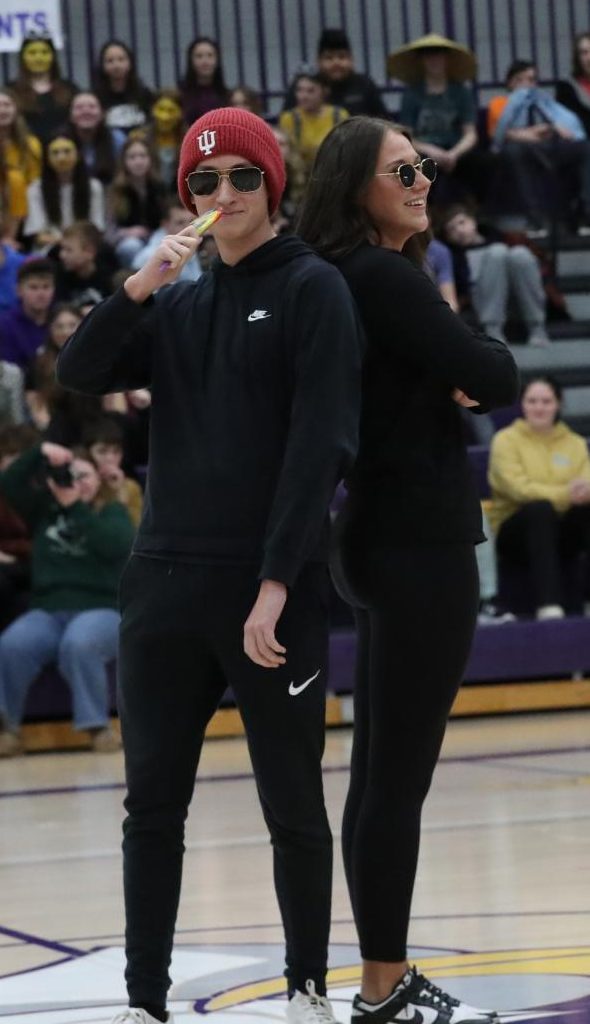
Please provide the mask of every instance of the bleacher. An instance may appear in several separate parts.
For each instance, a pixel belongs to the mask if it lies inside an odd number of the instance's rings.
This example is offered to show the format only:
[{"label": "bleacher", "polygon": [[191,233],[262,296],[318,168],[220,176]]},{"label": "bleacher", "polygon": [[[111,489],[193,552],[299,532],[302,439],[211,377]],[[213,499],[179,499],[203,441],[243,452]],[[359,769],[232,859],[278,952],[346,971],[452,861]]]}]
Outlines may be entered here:
[{"label": "bleacher", "polygon": [[[515,56],[532,57],[539,65],[543,86],[569,74],[570,42],[575,32],[588,27],[588,5],[581,0],[544,0],[532,24],[523,4],[514,4],[509,0],[454,0],[450,2],[369,0],[317,5],[316,0],[299,0],[298,4],[266,4],[263,0],[241,7],[238,0],[227,0],[222,21],[217,0],[170,0],[170,4],[115,4],[101,0],[63,0],[65,39],[63,62],[65,75],[83,84],[89,82],[94,56],[105,38],[119,36],[137,52],[139,70],[148,84],[157,87],[170,85],[182,71],[186,42],[198,34],[212,35],[221,42],[227,80],[252,85],[267,99],[270,113],[278,113],[287,83],[301,63],[314,61],[316,41],[323,26],[341,24],[350,35],[358,70],[368,72],[381,87],[392,114],[398,109],[399,87],[385,78],[385,57],[390,50],[426,32],[439,32],[469,44],[478,54],[480,73],[476,91],[480,108],[501,87],[505,68]],[[453,710],[456,715],[590,705],[590,619],[578,614],[559,621],[540,623],[530,620],[478,628],[463,687]],[[550,372],[564,388],[563,417],[572,428],[590,438],[590,240],[555,233],[542,243],[553,251],[558,285],[565,297],[569,320],[551,321],[547,326],[554,343],[550,348],[534,348],[515,343],[514,352],[524,381],[540,371]],[[32,689],[24,740],[30,749],[80,746],[85,743],[63,723],[69,718],[70,698],[64,682],[53,673],[45,673]],[[350,614],[339,610],[331,644],[329,721],[350,722],[355,640]],[[221,712],[212,732],[228,735],[240,729],[238,717],[231,707]],[[0,78],[4,83],[14,76],[15,56],[1,54]],[[472,458],[484,490],[486,451],[473,449]]]}]

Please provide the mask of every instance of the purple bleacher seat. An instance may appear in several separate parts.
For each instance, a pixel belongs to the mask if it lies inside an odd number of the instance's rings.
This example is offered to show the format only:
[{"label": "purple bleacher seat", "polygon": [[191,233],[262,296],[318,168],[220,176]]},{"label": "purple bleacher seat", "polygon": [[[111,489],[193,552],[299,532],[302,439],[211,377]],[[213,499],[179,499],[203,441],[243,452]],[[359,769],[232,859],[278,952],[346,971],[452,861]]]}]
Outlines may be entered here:
[{"label": "purple bleacher seat", "polygon": [[471,654],[464,676],[465,682],[474,682],[560,677],[587,672],[590,668],[590,619],[582,616],[574,616],[563,619],[542,622],[530,621],[519,621],[500,625],[484,626],[477,629]]},{"label": "purple bleacher seat", "polygon": [[[525,680],[565,677],[590,670],[590,619],[579,615],[563,619],[543,622],[525,621],[477,627],[470,657],[464,673],[464,683]],[[349,693],[353,690],[356,646],[356,636],[354,630],[333,631],[330,643],[329,691],[339,694]]]},{"label": "purple bleacher seat", "polygon": [[[61,676],[54,665],[50,665],[40,674],[32,685],[27,700],[25,711],[25,721],[59,721],[71,719],[72,709],[71,695],[67,684]],[[117,714],[116,695],[116,666],[113,662],[109,669],[110,714]],[[230,691],[226,691],[221,702],[221,706],[226,706],[234,703]]]},{"label": "purple bleacher seat", "polygon": [[502,429],[508,426],[516,419],[522,415],[522,411],[520,401],[509,406],[499,408],[490,411],[490,416],[494,423],[496,430]]}]

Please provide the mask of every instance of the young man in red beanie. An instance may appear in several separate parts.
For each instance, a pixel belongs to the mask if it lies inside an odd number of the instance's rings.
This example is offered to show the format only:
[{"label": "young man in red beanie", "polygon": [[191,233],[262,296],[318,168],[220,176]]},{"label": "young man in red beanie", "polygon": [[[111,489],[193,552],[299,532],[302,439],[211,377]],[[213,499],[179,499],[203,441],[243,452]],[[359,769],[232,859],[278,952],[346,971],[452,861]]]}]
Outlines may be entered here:
[{"label": "young man in red beanie", "polygon": [[217,207],[223,215],[212,229],[221,259],[196,282],[172,284],[199,244],[191,228],[165,238],[145,265],[113,296],[95,308],[61,353],[57,377],[64,386],[93,394],[147,387],[152,389],[150,456],[144,513],[133,554],[121,582],[122,621],[119,666],[119,698],[128,787],[124,836],[128,1010],[115,1019],[121,1024],[151,1024],[165,1020],[169,968],[180,887],[184,826],[205,730],[227,686],[231,687],[243,718],[259,794],[273,845],[275,883],[286,936],[287,1018],[292,1024],[335,1021],[325,990],[330,910],[332,841],[324,806],[320,761],[323,752],[328,618],[327,538],[329,505],[335,486],[351,464],[357,446],[361,345],[354,306],[341,275],[293,236],[275,236],[270,219],[278,205],[285,182],[284,164],[272,131],[263,120],[239,108],[223,108],[206,113],[186,133],[180,155],[178,187],[185,206],[198,214]]}]

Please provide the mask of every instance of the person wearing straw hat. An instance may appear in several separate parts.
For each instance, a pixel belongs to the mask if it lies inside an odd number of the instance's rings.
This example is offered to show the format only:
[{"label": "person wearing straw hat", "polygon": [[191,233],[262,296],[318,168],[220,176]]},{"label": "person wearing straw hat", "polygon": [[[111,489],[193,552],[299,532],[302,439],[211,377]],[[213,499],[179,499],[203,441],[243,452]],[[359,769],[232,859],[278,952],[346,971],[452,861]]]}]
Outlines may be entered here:
[{"label": "person wearing straw hat", "polygon": [[482,160],[490,157],[477,149],[476,112],[472,93],[464,83],[475,78],[477,65],[475,55],[466,47],[452,40],[436,34],[429,34],[413,41],[389,55],[387,66],[389,76],[407,83],[403,93],[399,121],[411,131],[414,143],[420,154],[436,160],[439,172],[436,193],[437,200],[457,198],[458,189],[450,186],[447,176],[453,174],[479,200],[485,198],[482,189],[486,178],[481,172]]}]

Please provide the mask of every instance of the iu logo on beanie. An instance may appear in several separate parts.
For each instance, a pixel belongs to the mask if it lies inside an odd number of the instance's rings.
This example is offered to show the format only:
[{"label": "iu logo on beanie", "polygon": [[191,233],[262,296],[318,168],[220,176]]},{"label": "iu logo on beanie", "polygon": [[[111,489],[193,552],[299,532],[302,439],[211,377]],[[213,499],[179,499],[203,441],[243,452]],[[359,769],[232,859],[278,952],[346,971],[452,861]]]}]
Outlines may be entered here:
[{"label": "iu logo on beanie", "polygon": [[269,211],[271,215],[276,211],[285,187],[286,177],[284,161],[275,137],[269,125],[260,117],[240,108],[224,107],[207,112],[188,129],[181,146],[178,175],[178,191],[185,207],[194,213],[194,205],[185,179],[204,159],[231,154],[244,158],[246,162],[262,169],[269,199]]},{"label": "iu logo on beanie", "polygon": [[199,149],[204,155],[209,156],[214,151],[216,138],[216,132],[214,131],[206,130],[198,136],[198,143]]}]

